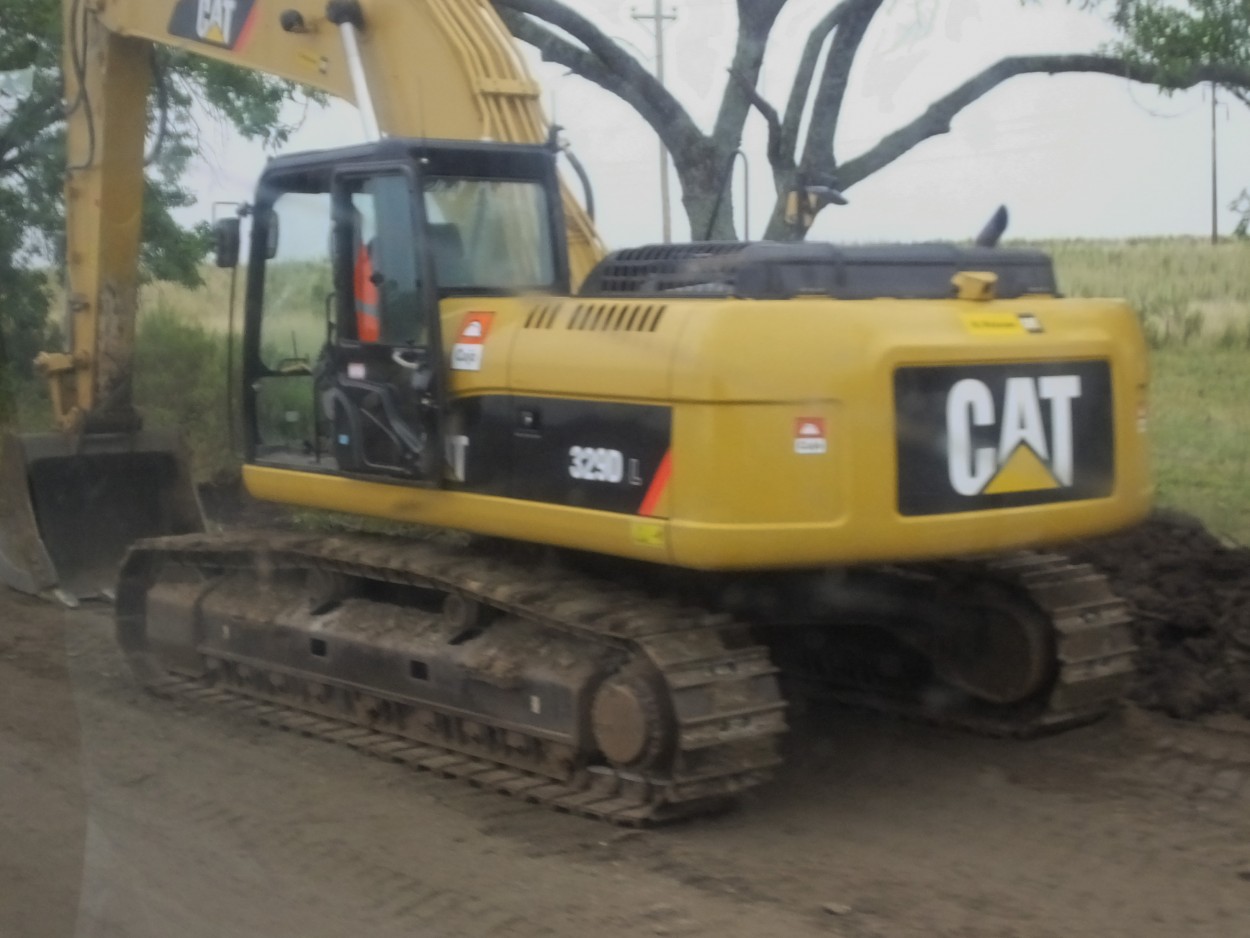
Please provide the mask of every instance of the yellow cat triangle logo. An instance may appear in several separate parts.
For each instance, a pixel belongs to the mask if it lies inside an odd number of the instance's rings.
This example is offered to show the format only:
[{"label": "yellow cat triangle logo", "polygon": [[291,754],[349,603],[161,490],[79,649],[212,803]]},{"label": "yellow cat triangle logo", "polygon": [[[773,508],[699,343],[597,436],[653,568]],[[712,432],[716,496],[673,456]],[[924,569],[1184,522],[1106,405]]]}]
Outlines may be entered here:
[{"label": "yellow cat triangle logo", "polygon": [[220,26],[213,24],[208,30],[204,36],[205,41],[223,45],[227,44]]},{"label": "yellow cat triangle logo", "polygon": [[1045,490],[1060,488],[1059,484],[1047,467],[1029,446],[1020,444],[995,477],[986,487],[983,494],[998,494]]}]

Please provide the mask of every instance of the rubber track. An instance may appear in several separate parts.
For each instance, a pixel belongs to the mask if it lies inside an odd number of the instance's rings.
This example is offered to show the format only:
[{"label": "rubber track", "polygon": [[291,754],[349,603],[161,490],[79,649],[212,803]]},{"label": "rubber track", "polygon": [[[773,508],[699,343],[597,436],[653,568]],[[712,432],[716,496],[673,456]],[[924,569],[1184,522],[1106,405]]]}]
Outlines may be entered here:
[{"label": "rubber track", "polygon": [[248,532],[231,535],[196,535],[141,541],[128,554],[119,591],[118,617],[141,618],[147,572],[172,562],[214,572],[255,567],[317,569],[349,576],[456,592],[547,628],[614,645],[645,656],[656,667],[671,695],[667,709],[677,716],[671,776],[646,776],[599,765],[560,780],[457,747],[426,738],[415,740],[366,721],[331,717],[288,700],[171,673],[147,682],[152,690],[229,707],[274,725],[330,741],[567,812],[632,826],[667,822],[724,808],[741,792],[767,782],[779,760],[777,743],[785,728],[784,709],[766,648],[733,639],[747,631],[730,617],[682,606],[565,571],[545,573],[442,545],[360,535],[323,537]]},{"label": "rubber track", "polygon": [[1092,567],[1056,554],[1020,552],[982,563],[945,564],[930,568],[936,576],[978,577],[1002,583],[1023,592],[1050,620],[1055,634],[1056,676],[1044,699],[1016,707],[978,707],[940,711],[871,690],[833,688],[828,695],[839,702],[987,735],[1029,738],[1094,722],[1115,709],[1127,695],[1135,675],[1131,606],[1113,592],[1107,578]]}]

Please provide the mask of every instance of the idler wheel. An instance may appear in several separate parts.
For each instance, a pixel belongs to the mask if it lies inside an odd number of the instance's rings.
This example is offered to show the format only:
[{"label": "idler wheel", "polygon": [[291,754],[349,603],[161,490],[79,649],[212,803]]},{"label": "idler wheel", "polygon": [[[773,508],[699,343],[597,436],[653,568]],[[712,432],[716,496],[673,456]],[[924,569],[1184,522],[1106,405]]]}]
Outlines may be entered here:
[{"label": "idler wheel", "polygon": [[591,719],[596,744],[605,757],[615,766],[640,768],[654,764],[670,747],[672,735],[671,721],[666,718],[661,695],[654,678],[646,677],[639,668],[627,668],[604,682],[597,692],[592,703]]},{"label": "idler wheel", "polygon": [[1041,692],[1052,682],[1057,664],[1052,627],[1046,615],[1026,600],[1005,589],[981,587],[976,589],[956,615],[943,626],[945,634],[934,663],[940,676],[948,682],[989,703],[1000,705],[1020,703]]}]

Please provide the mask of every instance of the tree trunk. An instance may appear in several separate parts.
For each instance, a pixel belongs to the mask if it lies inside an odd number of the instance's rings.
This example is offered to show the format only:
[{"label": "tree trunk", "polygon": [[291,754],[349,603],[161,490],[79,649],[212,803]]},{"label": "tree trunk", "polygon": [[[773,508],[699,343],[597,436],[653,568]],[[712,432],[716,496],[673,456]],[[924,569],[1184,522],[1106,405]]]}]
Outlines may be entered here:
[{"label": "tree trunk", "polygon": [[691,234],[691,241],[730,241],[739,240],[740,236],[735,227],[732,193],[727,192],[721,197],[718,192],[693,192],[688,189],[683,193],[683,203],[692,227]]},{"label": "tree trunk", "polygon": [[736,146],[718,145],[712,140],[704,138],[697,143],[673,155],[682,188],[682,199],[691,227],[691,241],[717,240],[739,240],[735,229],[732,178],[733,163]]}]

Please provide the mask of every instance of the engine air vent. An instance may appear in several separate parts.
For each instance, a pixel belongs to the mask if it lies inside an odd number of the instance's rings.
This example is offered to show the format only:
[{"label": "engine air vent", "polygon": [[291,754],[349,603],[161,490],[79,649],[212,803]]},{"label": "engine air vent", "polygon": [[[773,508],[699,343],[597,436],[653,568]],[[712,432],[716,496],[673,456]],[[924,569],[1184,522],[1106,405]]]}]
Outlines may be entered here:
[{"label": "engine air vent", "polygon": [[561,310],[561,303],[545,304],[532,308],[528,314],[524,325],[525,329],[549,329],[553,328]]},{"label": "engine air vent", "polygon": [[617,331],[636,332],[655,332],[659,327],[667,309],[666,305],[629,303],[614,304],[602,303],[578,304],[569,321],[567,328],[571,330],[613,332]]}]

